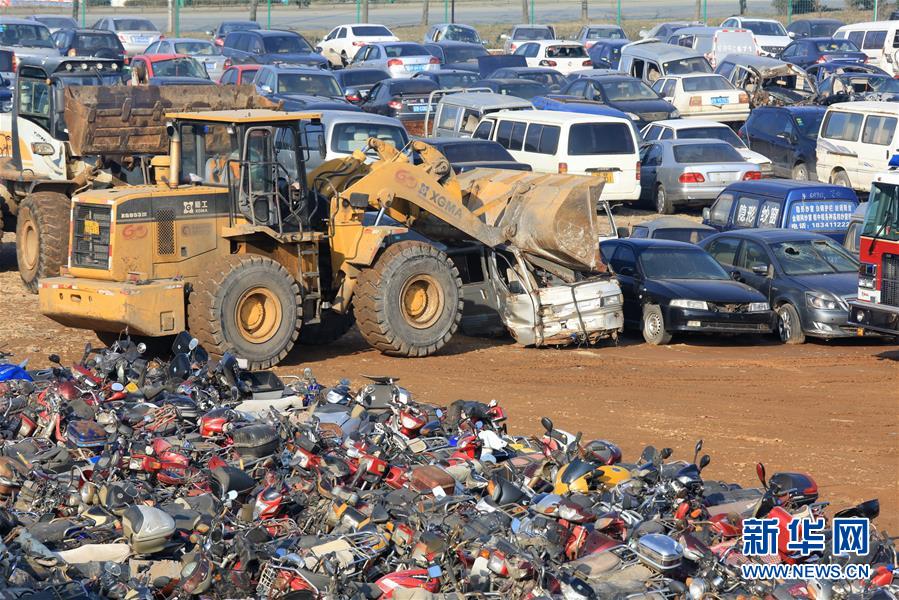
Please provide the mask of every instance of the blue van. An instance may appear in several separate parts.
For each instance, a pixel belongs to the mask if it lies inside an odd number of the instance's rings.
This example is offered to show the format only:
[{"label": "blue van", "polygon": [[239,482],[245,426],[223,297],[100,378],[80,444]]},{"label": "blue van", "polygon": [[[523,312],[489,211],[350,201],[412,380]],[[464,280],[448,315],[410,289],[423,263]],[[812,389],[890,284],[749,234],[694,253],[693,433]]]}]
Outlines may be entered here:
[{"label": "blue van", "polygon": [[821,233],[842,244],[852,215],[858,204],[858,198],[853,190],[847,187],[815,182],[771,179],[733,183],[724,189],[711,207],[703,209],[703,223],[719,231],[746,228],[786,228]]}]

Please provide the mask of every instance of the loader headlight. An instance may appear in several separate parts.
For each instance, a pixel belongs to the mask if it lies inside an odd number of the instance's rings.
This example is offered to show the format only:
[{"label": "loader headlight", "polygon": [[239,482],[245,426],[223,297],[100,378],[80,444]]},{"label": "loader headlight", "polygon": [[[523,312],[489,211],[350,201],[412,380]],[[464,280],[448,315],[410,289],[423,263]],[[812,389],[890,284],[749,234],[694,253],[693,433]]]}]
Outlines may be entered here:
[{"label": "loader headlight", "polygon": [[622,303],[622,294],[614,294],[616,295],[603,296],[601,299],[601,307],[620,306]]},{"label": "loader headlight", "polygon": [[675,299],[670,302],[670,306],[681,308],[699,310],[709,310],[708,304],[706,301],[702,301],[685,299]]},{"label": "loader headlight", "polygon": [[48,143],[44,142],[35,142],[31,144],[31,149],[33,154],[43,156],[49,156],[55,154],[54,149],[52,145]]},{"label": "loader headlight", "polygon": [[749,312],[765,312],[770,310],[770,305],[766,302],[754,302],[749,304]]}]

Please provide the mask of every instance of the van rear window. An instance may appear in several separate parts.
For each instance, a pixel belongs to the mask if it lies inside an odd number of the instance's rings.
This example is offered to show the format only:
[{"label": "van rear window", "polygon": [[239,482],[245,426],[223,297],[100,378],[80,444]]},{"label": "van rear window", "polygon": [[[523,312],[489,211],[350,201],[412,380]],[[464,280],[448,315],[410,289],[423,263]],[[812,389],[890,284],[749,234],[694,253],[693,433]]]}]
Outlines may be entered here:
[{"label": "van rear window", "polygon": [[886,146],[891,144],[896,129],[897,119],[893,117],[870,115],[867,119],[864,126],[862,138],[862,143]]},{"label": "van rear window", "polygon": [[632,131],[626,123],[581,123],[572,125],[569,133],[568,154],[574,156],[600,154],[633,154],[635,151]]},{"label": "van rear window", "polygon": [[856,207],[855,203],[845,200],[833,199],[835,200],[807,200],[791,204],[787,215],[785,226],[792,229],[815,231],[842,231],[847,228]]},{"label": "van rear window", "polygon": [[886,30],[877,30],[875,31],[870,31],[865,35],[862,49],[878,49],[882,50],[884,47],[886,39]]}]

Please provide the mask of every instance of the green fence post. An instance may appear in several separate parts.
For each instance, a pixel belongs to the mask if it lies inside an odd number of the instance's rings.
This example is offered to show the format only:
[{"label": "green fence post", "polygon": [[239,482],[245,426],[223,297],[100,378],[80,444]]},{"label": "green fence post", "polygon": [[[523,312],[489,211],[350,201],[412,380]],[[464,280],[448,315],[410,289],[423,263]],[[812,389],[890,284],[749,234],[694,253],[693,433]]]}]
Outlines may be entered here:
[{"label": "green fence post", "polygon": [[181,0],[174,0],[175,4],[174,9],[174,28],[175,38],[180,37],[180,12]]},{"label": "green fence post", "polygon": [[703,7],[702,11],[703,13],[702,17],[703,23],[707,24],[708,22],[708,0],[703,0]]},{"label": "green fence post", "polygon": [[787,25],[790,25],[792,21],[793,4],[793,0],[787,0]]},{"label": "green fence post", "polygon": [[361,0],[356,0],[356,17],[355,19],[356,23],[360,23],[361,4]]},{"label": "green fence post", "polygon": [[622,18],[621,4],[621,0],[617,0],[617,24],[620,28],[621,24]]},{"label": "green fence post", "polygon": [[879,12],[878,7],[879,9],[878,3],[879,5],[878,0],[874,0],[873,15],[873,20],[876,21],[878,17]]},{"label": "green fence post", "polygon": [[450,22],[449,21],[449,0],[444,0],[444,23]]},{"label": "green fence post", "polygon": [[530,9],[530,23],[533,24],[536,22],[535,19],[535,0],[531,0]]},{"label": "green fence post", "polygon": [[81,27],[86,29],[86,16],[87,4],[87,0],[81,0]]}]

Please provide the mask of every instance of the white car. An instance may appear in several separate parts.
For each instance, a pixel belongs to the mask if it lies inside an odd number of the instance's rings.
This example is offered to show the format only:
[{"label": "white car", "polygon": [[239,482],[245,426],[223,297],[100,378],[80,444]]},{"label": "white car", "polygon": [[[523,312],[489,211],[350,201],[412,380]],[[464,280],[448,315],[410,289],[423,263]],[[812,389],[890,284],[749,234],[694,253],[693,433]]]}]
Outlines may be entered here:
[{"label": "white car", "polygon": [[760,54],[764,56],[776,57],[791,43],[792,39],[779,21],[771,19],[748,18],[736,16],[726,19],[720,26],[724,28],[742,28],[752,31],[760,48]]},{"label": "white car", "polygon": [[651,88],[676,107],[682,118],[701,118],[726,123],[744,122],[749,116],[750,111],[749,96],[745,91],[738,89],[722,75],[700,73],[685,75],[660,77]]},{"label": "white car", "polygon": [[369,43],[399,41],[398,37],[393,34],[387,27],[379,24],[348,24],[333,28],[318,45],[318,51],[334,66],[341,67],[347,65],[361,47]]},{"label": "white car", "polygon": [[710,120],[696,119],[671,119],[657,121],[647,125],[640,131],[644,141],[650,141],[670,139],[715,139],[727,142],[732,146],[748,161],[758,165],[763,177],[773,177],[773,165],[770,159],[759,153],[750,150],[739,136],[726,124]]},{"label": "white car", "polygon": [[525,57],[528,67],[551,67],[564,75],[593,66],[584,44],[579,42],[555,40],[542,40],[540,41],[532,41],[523,43],[516,48],[514,54]]}]

